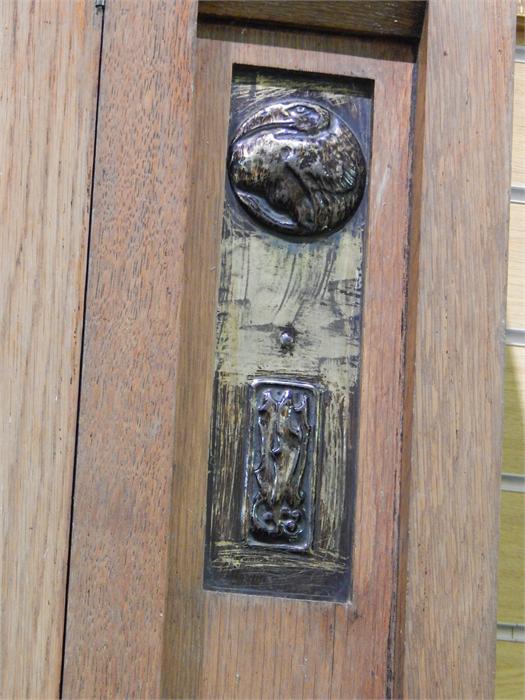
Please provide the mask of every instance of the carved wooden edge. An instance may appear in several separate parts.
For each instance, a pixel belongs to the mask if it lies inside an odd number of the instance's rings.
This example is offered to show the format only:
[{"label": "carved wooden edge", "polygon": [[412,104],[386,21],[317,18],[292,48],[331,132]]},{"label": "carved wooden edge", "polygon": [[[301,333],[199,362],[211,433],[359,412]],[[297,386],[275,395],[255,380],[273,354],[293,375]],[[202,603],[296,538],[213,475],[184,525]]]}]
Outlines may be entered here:
[{"label": "carved wooden edge", "polygon": [[426,5],[424,0],[405,0],[391,1],[387,0],[363,1],[288,0],[284,2],[280,0],[200,0],[199,5],[199,14],[202,18],[249,23],[263,23],[267,25],[280,25],[284,27],[298,27],[304,30],[309,28],[318,30],[399,38],[407,40],[416,40],[420,37]]},{"label": "carved wooden edge", "polygon": [[407,357],[414,368],[413,377],[408,376],[406,426],[412,429],[404,438],[404,471],[402,488],[400,558],[394,674],[395,697],[494,697],[499,488],[501,457],[504,319],[510,166],[513,37],[515,7],[510,0],[494,3],[473,3],[468,0],[431,0],[418,58],[419,73],[415,127],[414,176]]},{"label": "carved wooden edge", "polygon": [[2,251],[0,279],[2,309],[0,395],[0,463],[1,554],[2,586],[0,596],[0,697],[58,697],[60,681],[78,393],[96,106],[102,18],[89,1],[31,3],[8,0],[0,4],[2,83],[0,148],[2,167],[0,208],[2,225]]},{"label": "carved wooden edge", "polygon": [[63,680],[63,697],[160,697],[166,594],[173,462],[175,371],[178,361],[179,316],[190,183],[189,155],[197,16],[196,0],[145,3],[140,0],[111,0],[105,8],[89,272],[86,303],[85,344],[79,416],[78,449]]}]

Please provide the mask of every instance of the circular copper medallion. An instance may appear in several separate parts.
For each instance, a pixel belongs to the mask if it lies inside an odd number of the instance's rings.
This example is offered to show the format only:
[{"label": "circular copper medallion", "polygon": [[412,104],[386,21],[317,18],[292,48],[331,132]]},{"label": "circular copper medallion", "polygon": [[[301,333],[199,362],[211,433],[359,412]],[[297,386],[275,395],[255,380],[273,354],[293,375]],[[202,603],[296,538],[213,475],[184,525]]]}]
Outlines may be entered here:
[{"label": "circular copper medallion", "polygon": [[240,124],[231,143],[228,158],[228,172],[233,190],[245,209],[257,220],[279,233],[300,237],[312,237],[331,233],[341,227],[355,213],[363,195],[366,179],[366,164],[360,145],[350,127],[336,114],[325,106],[306,100],[268,103]]}]

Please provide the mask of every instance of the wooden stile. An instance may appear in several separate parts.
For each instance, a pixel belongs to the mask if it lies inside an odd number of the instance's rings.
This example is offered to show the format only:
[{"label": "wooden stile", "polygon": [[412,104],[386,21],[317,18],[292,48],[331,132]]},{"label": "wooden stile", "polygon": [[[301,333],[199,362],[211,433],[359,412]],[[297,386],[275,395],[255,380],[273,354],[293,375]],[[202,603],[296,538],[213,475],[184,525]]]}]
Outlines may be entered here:
[{"label": "wooden stile", "polygon": [[60,683],[81,345],[102,16],[90,2],[31,2],[7,0],[0,3],[0,50],[2,73],[0,96],[0,155],[1,287],[0,458],[1,565],[0,693],[1,697],[58,697]]}]

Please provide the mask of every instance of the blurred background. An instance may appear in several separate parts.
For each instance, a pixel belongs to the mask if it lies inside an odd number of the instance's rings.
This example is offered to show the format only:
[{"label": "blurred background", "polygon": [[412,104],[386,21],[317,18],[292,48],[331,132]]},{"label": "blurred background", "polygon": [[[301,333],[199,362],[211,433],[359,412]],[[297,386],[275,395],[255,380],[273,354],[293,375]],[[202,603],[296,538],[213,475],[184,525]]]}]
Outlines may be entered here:
[{"label": "blurred background", "polygon": [[514,79],[513,143],[510,215],[508,277],[504,425],[504,448],[501,487],[501,508],[499,565],[496,698],[525,698],[525,0],[517,0],[517,28]]}]

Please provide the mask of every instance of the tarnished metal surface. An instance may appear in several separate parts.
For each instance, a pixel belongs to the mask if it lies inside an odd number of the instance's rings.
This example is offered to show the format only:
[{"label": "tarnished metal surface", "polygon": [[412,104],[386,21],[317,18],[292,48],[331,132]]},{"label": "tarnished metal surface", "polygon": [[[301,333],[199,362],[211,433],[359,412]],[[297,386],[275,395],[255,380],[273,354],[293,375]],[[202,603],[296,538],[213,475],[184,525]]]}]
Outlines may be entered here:
[{"label": "tarnished metal surface", "polygon": [[322,600],[349,600],[351,581],[363,289],[363,263],[368,217],[368,172],[372,148],[373,84],[363,80],[236,66],[233,74],[225,172],[225,188],[218,282],[215,369],[211,419],[204,586],[208,589]]},{"label": "tarnished metal surface", "polygon": [[312,537],[311,507],[313,498],[312,467],[317,424],[317,391],[314,386],[305,382],[258,378],[252,382],[253,437],[247,460],[246,485],[246,504],[244,516],[248,545],[278,546],[285,549],[304,550],[310,546]]},{"label": "tarnished metal surface", "polygon": [[365,160],[360,146],[350,127],[337,115],[325,106],[311,101],[290,100],[269,103],[247,118],[239,127],[230,146],[228,169],[230,180],[235,193],[247,211],[259,221],[278,232],[295,236],[316,236],[330,233],[342,226],[356,211],[364,191],[366,176]]}]

